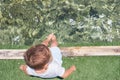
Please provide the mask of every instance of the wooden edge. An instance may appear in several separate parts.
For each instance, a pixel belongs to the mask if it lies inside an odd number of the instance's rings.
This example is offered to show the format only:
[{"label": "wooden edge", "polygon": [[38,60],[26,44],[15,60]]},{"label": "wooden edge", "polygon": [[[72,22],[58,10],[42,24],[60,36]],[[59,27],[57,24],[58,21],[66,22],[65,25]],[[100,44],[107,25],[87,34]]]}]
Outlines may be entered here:
[{"label": "wooden edge", "polygon": [[[60,49],[62,53],[62,55],[66,57],[69,56],[120,56],[120,46],[84,46],[82,47],[61,47]],[[0,59],[23,59],[23,55],[26,50],[27,49],[1,49],[0,52]]]}]

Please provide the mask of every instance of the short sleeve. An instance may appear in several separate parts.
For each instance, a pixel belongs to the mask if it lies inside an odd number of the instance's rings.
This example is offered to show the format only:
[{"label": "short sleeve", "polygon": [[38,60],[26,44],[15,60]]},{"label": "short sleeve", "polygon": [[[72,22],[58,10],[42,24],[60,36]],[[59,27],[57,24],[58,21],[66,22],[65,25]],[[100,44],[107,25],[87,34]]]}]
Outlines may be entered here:
[{"label": "short sleeve", "polygon": [[54,60],[55,60],[59,63],[62,64],[62,55],[60,49],[57,47],[51,47],[50,50]]},{"label": "short sleeve", "polygon": [[33,75],[34,71],[35,70],[31,69],[28,65],[26,70],[29,75]]},{"label": "short sleeve", "polygon": [[54,70],[56,70],[56,74],[60,77],[65,73],[65,68],[61,67],[56,67],[58,68]]}]

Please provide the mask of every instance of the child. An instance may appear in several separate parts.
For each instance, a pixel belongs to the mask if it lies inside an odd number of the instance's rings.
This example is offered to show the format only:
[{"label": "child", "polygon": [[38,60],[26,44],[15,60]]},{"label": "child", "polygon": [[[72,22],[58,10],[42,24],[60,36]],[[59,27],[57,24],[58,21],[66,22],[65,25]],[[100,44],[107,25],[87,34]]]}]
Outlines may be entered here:
[{"label": "child", "polygon": [[[56,38],[56,37],[53,33],[49,35],[46,40],[45,40],[40,44],[32,47],[25,52],[24,57],[25,61],[27,65],[22,65],[21,64],[20,69],[23,71],[27,74],[33,76],[44,78],[52,78],[56,77],[65,78],[69,76],[72,72],[76,70],[76,67],[74,66],[72,66],[68,69],[66,71],[64,67],[62,67],[62,56],[59,48],[57,47],[58,45]],[[51,45],[49,49],[48,46],[51,41]]]}]

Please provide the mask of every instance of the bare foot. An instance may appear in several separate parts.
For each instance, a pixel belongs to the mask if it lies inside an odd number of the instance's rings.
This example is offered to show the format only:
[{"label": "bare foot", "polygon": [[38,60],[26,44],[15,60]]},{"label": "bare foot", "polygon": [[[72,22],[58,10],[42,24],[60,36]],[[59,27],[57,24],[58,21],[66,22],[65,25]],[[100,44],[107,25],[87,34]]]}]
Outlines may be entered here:
[{"label": "bare foot", "polygon": [[51,39],[51,47],[55,47],[59,45],[58,44],[55,34],[54,36],[54,33]]},{"label": "bare foot", "polygon": [[54,34],[52,33],[47,36],[47,38],[49,42],[52,38]]}]

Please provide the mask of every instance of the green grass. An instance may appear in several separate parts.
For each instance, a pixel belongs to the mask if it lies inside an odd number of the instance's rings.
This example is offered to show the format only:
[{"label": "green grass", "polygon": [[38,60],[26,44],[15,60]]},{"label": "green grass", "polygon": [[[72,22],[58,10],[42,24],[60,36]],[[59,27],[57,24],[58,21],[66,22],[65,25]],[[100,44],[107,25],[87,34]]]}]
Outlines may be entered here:
[{"label": "green grass", "polygon": [[[119,46],[120,45],[120,41],[107,42],[103,41],[96,41],[92,42],[82,42],[80,43],[76,42],[72,43],[74,42],[68,43],[70,42],[59,44],[60,47],[65,47],[78,46]],[[31,46],[33,45],[28,45],[30,46],[26,45],[13,45],[7,44],[9,45],[0,45],[0,49],[26,49],[30,47]]]},{"label": "green grass", "polygon": [[30,47],[31,46],[21,45],[13,45],[7,44],[9,45],[0,45],[0,49],[26,49]]},{"label": "green grass", "polygon": [[120,45],[120,41],[107,42],[103,41],[95,41],[93,42],[84,42],[78,43],[76,42],[72,43],[74,42],[68,43],[60,44],[61,48],[62,46],[65,47],[78,46],[119,46]]},{"label": "green grass", "polygon": [[[113,43],[107,42],[93,42],[89,43],[85,42],[87,43],[71,43],[59,44],[60,47],[66,47],[79,46],[119,46],[120,44],[120,42],[111,42]],[[0,49],[26,49],[30,47],[31,46],[33,45],[28,46],[26,45],[0,45]]]},{"label": "green grass", "polygon": [[[77,69],[72,75],[65,79],[66,80],[120,80],[120,56],[109,56],[105,57],[64,57],[63,59],[64,63],[63,61],[63,66],[66,68],[70,67],[71,65],[75,65]],[[0,60],[0,80],[59,80],[58,78],[50,79],[44,79],[33,77],[28,76],[24,74],[23,73],[23,72],[19,70],[19,66],[22,64],[24,64],[24,61],[22,60]]]},{"label": "green grass", "polygon": [[[107,57],[103,56],[105,57],[64,57],[63,60],[63,65],[65,68],[69,68],[71,65],[75,65],[77,69],[73,74],[66,79],[64,80],[120,80],[120,56],[105,56]],[[44,79],[33,77],[28,76],[24,74],[24,73],[19,70],[19,66],[22,64],[24,64],[24,61],[22,60],[0,60],[0,80],[59,80],[58,78],[50,79]],[[99,42],[83,43],[70,43],[60,44],[60,47],[78,46],[117,46],[115,45],[119,46],[120,42],[119,41],[117,42],[118,41],[110,43],[104,42]],[[31,46],[27,46],[11,45],[0,45],[0,49],[26,49],[30,47]]]}]

